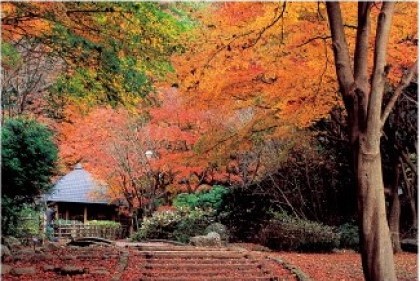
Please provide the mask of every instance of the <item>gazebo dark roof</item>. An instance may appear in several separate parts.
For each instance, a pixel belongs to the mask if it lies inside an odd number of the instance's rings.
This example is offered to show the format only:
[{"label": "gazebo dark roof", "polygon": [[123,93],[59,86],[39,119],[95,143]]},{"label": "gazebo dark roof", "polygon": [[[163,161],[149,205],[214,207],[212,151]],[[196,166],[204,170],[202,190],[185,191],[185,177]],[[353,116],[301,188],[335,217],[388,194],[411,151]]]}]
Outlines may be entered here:
[{"label": "gazebo dark roof", "polygon": [[83,203],[107,204],[111,200],[107,200],[106,196],[99,196],[102,192],[105,187],[94,180],[90,173],[83,169],[82,165],[80,163],[75,166],[74,170],[69,173],[60,179],[55,185],[50,193],[46,195],[45,201]]}]

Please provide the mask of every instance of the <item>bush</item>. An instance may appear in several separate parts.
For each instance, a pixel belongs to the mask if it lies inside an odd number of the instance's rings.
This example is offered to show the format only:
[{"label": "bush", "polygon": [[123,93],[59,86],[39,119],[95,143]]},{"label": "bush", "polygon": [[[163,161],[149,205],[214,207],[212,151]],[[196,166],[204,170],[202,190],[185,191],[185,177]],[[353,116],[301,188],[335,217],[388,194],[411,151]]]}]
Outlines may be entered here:
[{"label": "bush", "polygon": [[191,209],[197,208],[219,210],[222,204],[222,200],[223,196],[229,192],[229,190],[222,186],[217,185],[208,191],[200,192],[196,194],[190,194],[184,193],[180,194],[174,199],[173,204],[176,207],[187,207]]},{"label": "bush", "polygon": [[21,237],[38,236],[40,233],[40,227],[41,223],[40,218],[40,213],[37,209],[32,206],[28,204],[24,204],[16,207],[13,203],[6,199],[2,201],[2,207],[9,209],[6,213],[10,216],[14,216],[16,223],[11,223],[6,226],[2,226],[8,228],[7,234],[16,237],[23,238]]},{"label": "bush", "polygon": [[241,241],[258,243],[259,239],[258,235],[261,230],[268,222],[272,218],[271,209],[277,205],[271,201],[270,195],[256,192],[250,188],[245,188],[235,187],[223,196],[222,205],[218,213],[221,223],[227,227],[230,233],[230,238],[234,241]]},{"label": "bush", "polygon": [[136,241],[151,239],[162,239],[173,240],[185,243],[188,242],[190,237],[198,235],[203,235],[207,226],[213,222],[214,220],[213,212],[204,211],[200,209],[191,210],[188,208],[180,208],[174,211],[156,212],[150,217],[144,219],[138,232],[133,235],[132,239]]},{"label": "bush", "polygon": [[87,224],[91,225],[95,225],[107,227],[112,228],[117,228],[121,226],[122,225],[118,222],[106,220],[92,220],[87,222]]},{"label": "bush", "polygon": [[359,250],[359,237],[358,226],[352,223],[346,223],[340,226],[339,226],[338,230],[340,234],[340,248],[348,248],[356,250]]},{"label": "bush", "polygon": [[261,241],[264,245],[277,250],[313,252],[328,252],[339,246],[340,242],[340,235],[334,231],[334,227],[327,226],[316,222],[294,218],[284,214],[275,213],[275,218],[270,221],[270,224],[261,231]]},{"label": "bush", "polygon": [[83,225],[83,222],[78,220],[72,220],[60,219],[56,219],[58,220],[54,220],[54,224],[59,225],[66,225],[70,224],[77,225]]},{"label": "bush", "polygon": [[176,226],[174,232],[173,231],[174,240],[185,243],[189,242],[190,238],[191,237],[199,235],[204,235],[206,227],[212,222],[205,215],[197,214],[193,214],[196,212],[192,212],[189,216],[182,218]]}]

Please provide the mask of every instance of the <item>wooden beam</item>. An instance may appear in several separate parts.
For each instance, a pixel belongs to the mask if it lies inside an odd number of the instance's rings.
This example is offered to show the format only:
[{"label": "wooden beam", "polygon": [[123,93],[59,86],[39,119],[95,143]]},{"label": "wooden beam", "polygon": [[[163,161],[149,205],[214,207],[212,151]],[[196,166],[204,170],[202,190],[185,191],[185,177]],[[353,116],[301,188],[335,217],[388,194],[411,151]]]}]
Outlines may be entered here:
[{"label": "wooden beam", "polygon": [[84,209],[84,222],[86,225],[87,221],[87,206],[85,206]]}]

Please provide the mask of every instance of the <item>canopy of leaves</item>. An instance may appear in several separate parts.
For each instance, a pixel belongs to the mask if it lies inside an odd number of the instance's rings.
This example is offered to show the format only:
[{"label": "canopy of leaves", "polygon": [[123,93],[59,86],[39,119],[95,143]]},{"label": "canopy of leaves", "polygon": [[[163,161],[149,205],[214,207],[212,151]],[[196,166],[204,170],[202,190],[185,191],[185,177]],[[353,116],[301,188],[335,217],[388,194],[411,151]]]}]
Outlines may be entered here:
[{"label": "canopy of leaves", "polygon": [[28,39],[34,40],[44,47],[42,52],[60,58],[67,68],[51,91],[55,95],[82,98],[84,104],[94,104],[103,103],[133,105],[153,90],[153,82],[158,81],[168,72],[173,71],[169,59],[171,54],[182,51],[182,46],[178,40],[180,34],[190,28],[193,23],[186,19],[185,14],[175,6],[167,8],[163,5],[148,2],[136,3],[77,2],[23,3],[14,2],[3,4],[4,10],[2,20],[2,35],[6,41],[16,46]]},{"label": "canopy of leaves", "polygon": [[[305,128],[321,118],[326,117],[334,106],[342,105],[337,93],[332,49],[325,6],[321,3],[284,3],[218,3],[211,6],[211,12],[199,11],[194,14],[199,19],[201,24],[194,32],[195,41],[190,44],[186,52],[173,58],[180,81],[181,92],[197,105],[207,110],[216,108],[225,121],[243,111],[252,111],[246,121],[235,128],[224,126],[216,126],[211,143],[228,144],[239,140],[242,145],[250,140],[252,135],[260,134],[279,137],[294,133],[296,127]],[[417,48],[410,38],[416,38],[416,3],[400,3],[395,14],[389,47],[390,79],[391,83],[397,82],[404,70],[415,58]],[[357,24],[357,4],[347,3],[342,5],[350,49],[354,49],[355,28]],[[376,6],[372,14],[372,31],[376,26],[375,18],[380,10]],[[373,58],[369,56],[369,67],[372,68]]]}]

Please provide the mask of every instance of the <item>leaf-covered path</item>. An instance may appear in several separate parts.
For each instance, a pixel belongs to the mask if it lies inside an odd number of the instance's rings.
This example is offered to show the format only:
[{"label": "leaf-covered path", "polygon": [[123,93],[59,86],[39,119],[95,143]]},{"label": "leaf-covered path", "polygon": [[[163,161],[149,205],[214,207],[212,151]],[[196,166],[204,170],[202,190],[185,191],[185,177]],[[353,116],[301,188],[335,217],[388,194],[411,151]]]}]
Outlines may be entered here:
[{"label": "leaf-covered path", "polygon": [[[316,281],[330,280],[337,281],[363,280],[360,255],[351,251],[342,251],[338,253],[320,254],[284,252],[265,252],[263,247],[252,244],[237,244],[221,248],[207,248],[187,246],[176,246],[164,243],[117,243],[117,246],[66,247],[45,247],[37,250],[29,249],[22,249],[15,251],[3,261],[2,270],[2,279],[6,281],[25,280],[108,280],[112,281],[127,280],[257,280],[299,280],[297,275]],[[406,281],[417,280],[417,254],[401,253],[395,256],[398,280]]]},{"label": "leaf-covered path", "polygon": [[[268,249],[255,244],[247,243],[242,243],[238,245],[251,251],[263,251],[268,255],[275,258],[281,259],[285,262],[294,266],[312,280],[317,281],[364,281],[360,254],[350,250],[344,250],[334,253],[308,253],[286,252],[266,252]],[[395,260],[397,277],[399,281],[411,281],[418,280],[417,254],[403,252],[394,255]]]}]

